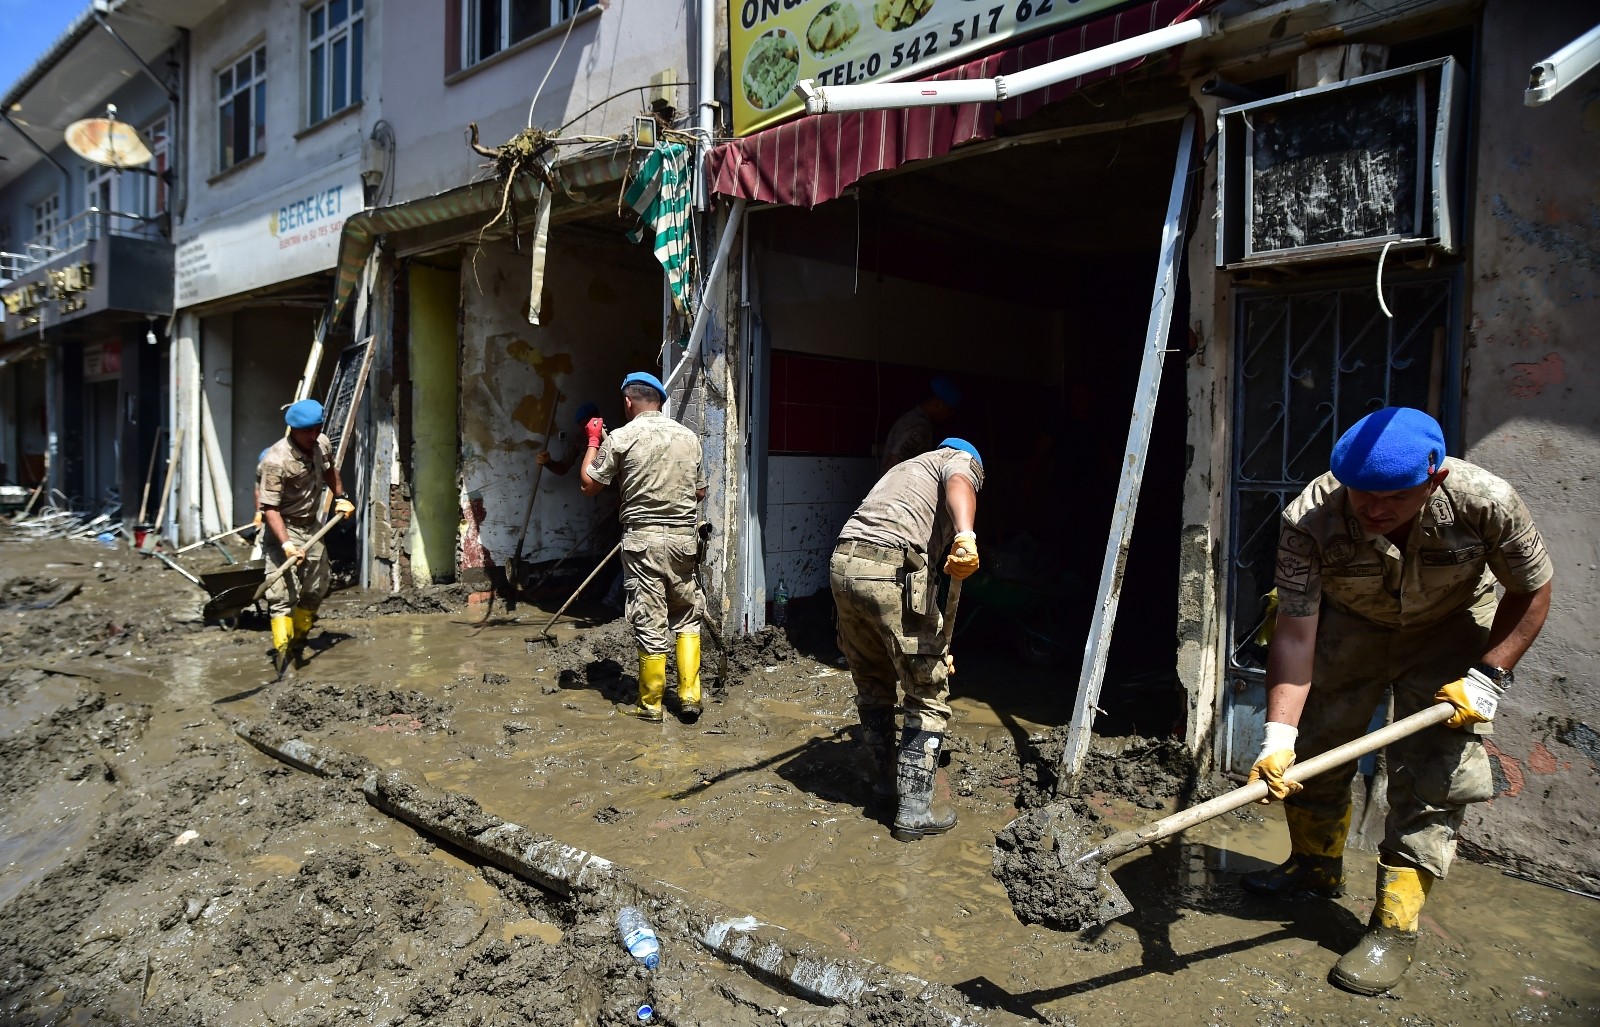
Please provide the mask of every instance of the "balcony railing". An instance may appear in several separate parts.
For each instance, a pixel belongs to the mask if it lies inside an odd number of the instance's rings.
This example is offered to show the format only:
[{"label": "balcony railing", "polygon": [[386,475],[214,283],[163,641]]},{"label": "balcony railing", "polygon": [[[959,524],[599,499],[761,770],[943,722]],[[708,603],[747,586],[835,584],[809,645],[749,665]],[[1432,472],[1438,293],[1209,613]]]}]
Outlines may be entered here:
[{"label": "balcony railing", "polygon": [[158,240],[163,238],[160,218],[90,208],[24,244],[22,253],[0,255],[0,280],[13,280],[76,251],[88,244],[106,236],[122,236]]}]

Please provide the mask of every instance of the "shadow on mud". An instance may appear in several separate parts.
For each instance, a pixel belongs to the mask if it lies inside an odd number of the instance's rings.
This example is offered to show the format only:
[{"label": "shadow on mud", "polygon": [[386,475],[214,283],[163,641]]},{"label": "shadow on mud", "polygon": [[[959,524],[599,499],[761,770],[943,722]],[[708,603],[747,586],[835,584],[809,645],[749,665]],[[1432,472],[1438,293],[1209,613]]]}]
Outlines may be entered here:
[{"label": "shadow on mud", "polygon": [[[1039,1006],[1156,974],[1173,975],[1201,964],[1266,947],[1280,947],[1293,940],[1309,941],[1332,953],[1342,954],[1359,940],[1365,925],[1336,901],[1309,897],[1291,900],[1269,900],[1246,893],[1239,885],[1238,876],[1272,864],[1213,846],[1172,839],[1115,868],[1112,875],[1133,905],[1133,911],[1116,922],[1134,929],[1142,950],[1136,964],[1083,980],[1066,981],[1056,986],[1012,993],[982,975],[953,985],[974,1003],[1043,1022],[1052,1022]],[[1172,926],[1192,914],[1223,916],[1233,921],[1256,921],[1272,928],[1250,937],[1230,940],[1182,954],[1172,944]],[[1108,923],[1077,932],[1077,947],[1097,950],[1111,927]]]}]

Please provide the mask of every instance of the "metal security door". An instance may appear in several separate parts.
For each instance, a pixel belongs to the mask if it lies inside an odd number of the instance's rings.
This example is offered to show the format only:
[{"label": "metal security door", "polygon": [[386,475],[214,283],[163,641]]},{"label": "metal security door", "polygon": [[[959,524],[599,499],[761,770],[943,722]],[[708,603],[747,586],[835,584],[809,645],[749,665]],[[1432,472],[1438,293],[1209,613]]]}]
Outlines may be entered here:
[{"label": "metal security door", "polygon": [[1366,414],[1391,404],[1427,409],[1445,425],[1447,441],[1453,444],[1456,390],[1445,386],[1459,379],[1454,318],[1456,279],[1449,275],[1385,284],[1384,297],[1394,317],[1385,316],[1371,282],[1339,288],[1247,294],[1238,300],[1231,500],[1229,652],[1224,705],[1223,770],[1238,774],[1247,773],[1262,740],[1265,706],[1265,648],[1254,642],[1273,577],[1281,511],[1312,480],[1326,471],[1333,444],[1342,432]]}]

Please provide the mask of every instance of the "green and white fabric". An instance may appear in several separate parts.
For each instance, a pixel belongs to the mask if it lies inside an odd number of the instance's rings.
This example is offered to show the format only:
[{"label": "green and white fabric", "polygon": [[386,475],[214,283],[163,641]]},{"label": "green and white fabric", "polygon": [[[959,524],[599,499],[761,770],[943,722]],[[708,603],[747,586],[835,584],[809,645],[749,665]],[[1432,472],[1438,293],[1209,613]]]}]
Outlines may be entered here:
[{"label": "green and white fabric", "polygon": [[631,241],[641,242],[647,229],[654,234],[653,247],[656,258],[663,266],[676,308],[686,318],[692,313],[691,279],[692,239],[690,222],[692,199],[691,163],[687,147],[682,143],[664,142],[657,145],[646,158],[622,199],[641,216],[641,227],[627,234]]}]

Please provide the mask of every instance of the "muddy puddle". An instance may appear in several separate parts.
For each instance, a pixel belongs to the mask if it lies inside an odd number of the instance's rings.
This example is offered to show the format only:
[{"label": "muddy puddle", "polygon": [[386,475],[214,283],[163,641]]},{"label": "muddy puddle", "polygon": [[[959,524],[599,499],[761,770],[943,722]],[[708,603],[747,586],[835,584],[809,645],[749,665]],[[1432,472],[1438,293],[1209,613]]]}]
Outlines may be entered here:
[{"label": "muddy puddle", "polygon": [[[644,1005],[656,1024],[951,1024],[949,1015],[905,989],[885,989],[855,1007],[825,1006],[784,992],[718,959],[687,934],[664,932],[662,967],[642,974],[614,938],[614,908],[588,898],[561,898],[377,812],[361,794],[361,761],[473,799],[484,812],[620,864],[639,879],[720,903],[826,951],[955,989],[965,1023],[1142,1024],[1594,1023],[1600,1020],[1600,904],[1461,861],[1426,906],[1418,962],[1394,994],[1365,1000],[1327,985],[1327,968],[1358,937],[1371,906],[1372,856],[1352,853],[1346,899],[1273,904],[1243,895],[1237,876],[1283,858],[1288,848],[1279,810],[1253,806],[1112,864],[1134,912],[1102,927],[1068,933],[1020,923],[993,872],[995,834],[1047,800],[1070,695],[1001,659],[964,654],[942,790],[962,819],[951,835],[903,845],[864,810],[850,678],[825,645],[770,637],[740,644],[698,724],[645,725],[612,712],[636,687],[631,647],[619,626],[558,626],[558,647],[526,643],[543,618],[535,607],[485,612],[445,597],[334,596],[304,667],[269,685],[263,633],[200,624],[200,593],[161,567],[84,543],[23,544],[1,540],[0,661],[0,1023],[635,1024]],[[1211,793],[1167,742],[1108,739],[1086,775],[1084,800],[1108,828],[1132,827]],[[291,769],[242,742],[231,727],[250,720],[354,759],[328,779]],[[79,590],[50,609],[20,608],[69,584]]]}]

